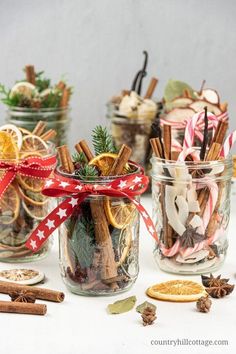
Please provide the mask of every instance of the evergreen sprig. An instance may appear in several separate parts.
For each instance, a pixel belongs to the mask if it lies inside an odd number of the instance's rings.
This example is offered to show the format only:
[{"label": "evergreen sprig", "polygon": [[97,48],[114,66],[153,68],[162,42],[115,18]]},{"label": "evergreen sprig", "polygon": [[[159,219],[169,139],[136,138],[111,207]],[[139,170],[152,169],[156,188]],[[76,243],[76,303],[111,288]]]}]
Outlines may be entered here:
[{"label": "evergreen sprig", "polygon": [[77,152],[73,154],[72,157],[73,162],[76,163],[84,164],[86,162],[86,158],[84,153],[82,152],[77,153]]},{"label": "evergreen sprig", "polygon": [[51,83],[50,79],[46,78],[43,77],[44,71],[42,71],[37,73],[36,72],[36,76],[35,85],[37,88],[39,92],[41,92],[46,89],[50,87],[50,83]]},{"label": "evergreen sprig", "polygon": [[99,175],[99,174],[95,166],[89,165],[87,164],[83,166],[78,170],[77,169],[76,174],[80,179],[85,180],[92,181],[96,179]]},{"label": "evergreen sprig", "polygon": [[108,133],[106,128],[99,125],[100,126],[95,127],[95,128],[92,133],[92,141],[94,148],[95,154],[97,155],[108,152],[112,153],[116,153],[117,151],[114,145],[111,135]]}]

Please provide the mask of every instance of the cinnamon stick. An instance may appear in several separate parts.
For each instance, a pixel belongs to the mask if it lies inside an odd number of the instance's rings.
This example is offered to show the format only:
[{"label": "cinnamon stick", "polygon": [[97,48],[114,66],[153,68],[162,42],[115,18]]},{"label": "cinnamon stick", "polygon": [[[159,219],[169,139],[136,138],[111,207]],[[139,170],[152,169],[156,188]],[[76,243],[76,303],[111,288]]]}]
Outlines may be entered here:
[{"label": "cinnamon stick", "polygon": [[220,104],[220,108],[222,112],[226,112],[228,108],[228,102],[225,102]]},{"label": "cinnamon stick", "polygon": [[57,148],[57,149],[59,156],[61,164],[65,172],[69,173],[73,173],[75,169],[70,155],[69,150],[67,145],[63,145]]},{"label": "cinnamon stick", "polygon": [[144,97],[146,99],[150,99],[152,96],[157,85],[158,81],[158,79],[154,77],[151,80],[146,93]]},{"label": "cinnamon stick", "polygon": [[53,129],[49,129],[49,130],[44,133],[45,134],[40,135],[40,138],[44,140],[45,141],[51,140],[54,139],[57,134],[55,130]]},{"label": "cinnamon stick", "polygon": [[46,123],[42,121],[39,121],[36,125],[33,131],[32,132],[33,135],[41,136],[41,135],[44,131],[46,127]]},{"label": "cinnamon stick", "polygon": [[62,92],[62,95],[60,103],[60,107],[67,107],[68,105],[71,93],[71,92],[70,88],[67,88],[65,87]]},{"label": "cinnamon stick", "polygon": [[11,294],[12,292],[21,290],[22,291],[33,293],[36,299],[46,300],[48,301],[57,302],[61,302],[64,300],[65,296],[63,292],[61,292],[49,289],[31,286],[17,284],[17,283],[10,282],[0,281],[0,293],[7,294]]},{"label": "cinnamon stick", "polygon": [[130,95],[130,90],[122,90],[121,95],[123,97],[127,95]]},{"label": "cinnamon stick", "polygon": [[91,160],[95,157],[94,156],[89,147],[86,141],[84,140],[83,140],[79,142],[79,144],[86,157],[89,162]]},{"label": "cinnamon stick", "polygon": [[155,156],[159,158],[161,158],[161,153],[160,153],[158,145],[156,141],[156,138],[152,138],[151,140],[150,138],[150,143],[152,147],[152,149],[154,153]]},{"label": "cinnamon stick", "polygon": [[170,160],[171,160],[171,126],[166,124],[164,124],[163,127],[163,133],[164,149],[165,159]]},{"label": "cinnamon stick", "polygon": [[75,146],[75,148],[78,153],[82,153],[83,151],[83,150],[80,145],[80,143],[77,143]]},{"label": "cinnamon stick", "polygon": [[47,311],[47,306],[44,304],[27,303],[21,302],[1,301],[0,302],[0,312],[10,313],[23,314],[41,315],[45,315]]},{"label": "cinnamon stick", "polygon": [[125,165],[127,164],[132,152],[132,149],[126,145],[124,144],[123,144],[116,159],[115,160],[112,167],[109,172],[110,177],[111,176],[115,175],[119,175],[121,174],[123,170]]},{"label": "cinnamon stick", "polygon": [[36,81],[36,77],[34,67],[33,65],[26,65],[25,67],[26,79],[28,82],[34,85],[35,85]]},{"label": "cinnamon stick", "polygon": [[59,82],[56,86],[57,89],[63,91],[66,86],[66,85],[63,81],[59,81]]}]

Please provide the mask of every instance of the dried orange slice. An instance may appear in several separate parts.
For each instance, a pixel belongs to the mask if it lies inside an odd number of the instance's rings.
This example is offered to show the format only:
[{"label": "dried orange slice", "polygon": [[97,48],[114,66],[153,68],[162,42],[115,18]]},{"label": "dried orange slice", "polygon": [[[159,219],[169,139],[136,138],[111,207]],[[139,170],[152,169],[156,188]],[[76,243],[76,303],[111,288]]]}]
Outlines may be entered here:
[{"label": "dried orange slice", "polygon": [[22,143],[22,134],[21,132],[15,125],[11,124],[7,124],[0,127],[0,131],[4,131],[10,135],[15,142],[19,150],[21,149]]},{"label": "dried orange slice", "polygon": [[12,88],[10,93],[10,97],[14,97],[14,95],[19,94],[24,96],[30,99],[35,95],[37,91],[36,87],[32,84],[28,82],[17,82]]},{"label": "dried orange slice", "polygon": [[26,135],[31,135],[32,133],[32,132],[24,128],[20,127],[19,128],[19,129],[24,137]]},{"label": "dried orange slice", "polygon": [[19,155],[18,150],[18,148],[14,140],[11,135],[4,131],[0,131],[0,159],[10,160],[11,159],[17,159]]},{"label": "dried orange slice", "polygon": [[35,178],[24,176],[18,176],[17,181],[18,179],[18,182],[23,189],[29,190],[33,192],[41,192],[42,189],[44,185],[45,182],[46,181]]},{"label": "dried orange slice", "polygon": [[27,135],[23,137],[22,147],[21,151],[24,152],[29,152],[33,154],[35,152],[39,153],[42,155],[48,154],[47,153],[48,147],[46,142],[39,137],[35,135],[31,134],[32,135]]},{"label": "dried orange slice", "polygon": [[33,205],[27,202],[28,201],[23,201],[22,204],[24,209],[29,216],[34,219],[38,220],[42,220],[47,216],[49,211],[48,208],[48,201],[47,199],[45,204],[40,206],[38,205]]},{"label": "dried orange slice", "polygon": [[146,292],[148,296],[160,300],[176,302],[189,302],[198,300],[201,297],[207,295],[203,286],[197,282],[186,280],[172,280],[166,282],[160,283],[152,286],[148,288]]},{"label": "dried orange slice", "polygon": [[5,192],[2,196],[0,200],[0,224],[2,224],[6,225],[11,224],[15,221],[19,214],[20,204],[20,199],[16,189],[14,186],[10,185],[9,186]]},{"label": "dried orange slice", "polygon": [[[101,175],[104,176],[108,176],[112,166],[114,162],[118,155],[113,153],[103,153],[101,154],[96,156],[91,160],[89,161],[89,165],[92,165],[98,167],[99,171],[101,171]],[[127,163],[124,169],[123,174],[127,173],[127,170],[129,170],[129,166]]]},{"label": "dried orange slice", "polygon": [[136,215],[136,209],[133,203],[126,203],[119,198],[112,198],[106,197],[104,203],[104,207],[106,215],[107,218],[111,225],[119,229],[121,229],[128,225]]},{"label": "dried orange slice", "polygon": [[48,199],[48,198],[44,196],[40,193],[36,192],[31,192],[31,194],[29,190],[26,192],[29,194],[26,194],[24,190],[18,186],[16,184],[16,189],[19,195],[27,204],[35,206],[39,206],[41,207],[45,205],[47,203]]}]

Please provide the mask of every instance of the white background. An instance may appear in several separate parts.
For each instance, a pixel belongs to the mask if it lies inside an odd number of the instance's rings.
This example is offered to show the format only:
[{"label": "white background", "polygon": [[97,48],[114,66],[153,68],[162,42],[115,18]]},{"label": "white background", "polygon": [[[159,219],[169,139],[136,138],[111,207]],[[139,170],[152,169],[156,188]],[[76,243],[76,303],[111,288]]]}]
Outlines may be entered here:
[{"label": "white background", "polygon": [[[235,63],[236,51],[236,23],[235,18],[236,4],[234,0],[123,0],[20,0],[0,0],[0,81],[10,88],[16,79],[22,79],[22,68],[29,63],[35,64],[36,69],[45,71],[53,80],[58,80],[63,73],[74,88],[72,108],[71,146],[81,138],[88,138],[92,128],[99,123],[105,123],[105,104],[112,95],[119,93],[121,89],[129,89],[134,76],[143,61],[142,51],[146,49],[151,56],[148,69],[149,75],[145,81],[144,90],[152,76],[157,76],[160,80],[156,95],[162,97],[164,87],[169,78],[185,80],[195,88],[199,88],[203,79],[207,79],[207,86],[217,88],[223,100],[229,102],[232,127],[236,128],[235,118],[236,112],[235,96],[236,90],[236,67]],[[0,124],[4,119],[4,107],[0,104]]]},{"label": "white background", "polygon": [[[46,260],[27,265],[44,271],[48,279],[44,287],[65,291],[65,301],[61,303],[53,303],[47,302],[48,312],[46,316],[38,316],[7,314],[0,313],[0,354],[133,354],[187,354],[191,353],[202,354],[231,354],[236,352],[236,339],[235,335],[236,323],[236,289],[231,295],[221,299],[212,299],[212,308],[209,314],[197,312],[195,303],[180,303],[162,302],[147,298],[145,292],[148,287],[159,282],[179,278],[190,279],[200,282],[200,276],[190,277],[183,277],[162,272],[157,267],[152,256],[153,244],[151,237],[147,233],[142,222],[140,234],[140,273],[136,283],[129,292],[114,297],[84,297],[72,294],[67,291],[60,277],[58,262],[57,246],[55,243],[53,251]],[[140,315],[135,310],[119,315],[109,315],[106,310],[107,305],[115,301],[136,294],[138,305],[147,299],[157,305],[157,323],[151,326],[143,327]],[[236,196],[232,200],[233,205],[229,233],[230,247],[226,261],[221,270],[215,273],[231,279],[231,283],[235,283],[236,264],[235,257],[236,242],[235,233],[236,224],[235,220],[236,212],[235,202]],[[228,340],[229,346],[166,346],[151,346],[151,340],[178,340],[176,339],[201,340]],[[143,197],[143,203],[151,214],[151,202],[150,197]],[[0,263],[0,270],[21,265],[9,265]],[[9,296],[0,294],[0,300],[7,300]],[[38,303],[44,302],[38,299]]]}]

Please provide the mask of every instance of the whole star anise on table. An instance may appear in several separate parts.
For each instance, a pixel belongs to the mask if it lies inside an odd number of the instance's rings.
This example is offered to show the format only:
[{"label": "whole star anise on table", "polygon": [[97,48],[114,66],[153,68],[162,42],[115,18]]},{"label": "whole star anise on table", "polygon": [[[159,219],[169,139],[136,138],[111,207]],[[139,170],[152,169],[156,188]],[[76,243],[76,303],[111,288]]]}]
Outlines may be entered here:
[{"label": "whole star anise on table", "polygon": [[206,238],[206,236],[197,232],[197,228],[194,228],[190,225],[188,225],[184,233],[183,233],[181,237],[179,237],[180,245],[183,247],[194,247],[196,243],[198,243],[202,241]]},{"label": "whole star anise on table", "polygon": [[24,291],[20,290],[22,291],[15,291],[9,294],[10,298],[11,296],[11,301],[16,302],[32,303],[36,303],[35,302],[36,299],[34,294],[30,292]]},{"label": "whole star anise on table", "polygon": [[206,291],[211,297],[216,298],[221,298],[232,293],[234,289],[234,285],[228,284],[229,279],[221,278],[221,275],[214,277],[211,273],[209,277],[202,275],[202,282],[206,289],[205,288]]}]

